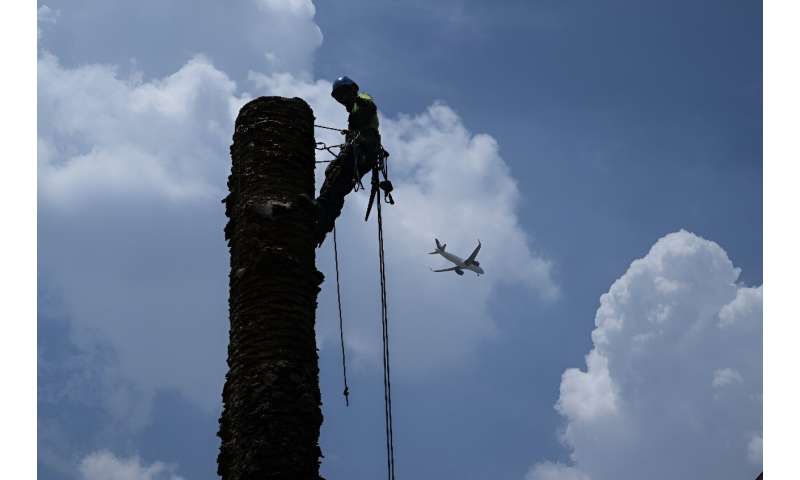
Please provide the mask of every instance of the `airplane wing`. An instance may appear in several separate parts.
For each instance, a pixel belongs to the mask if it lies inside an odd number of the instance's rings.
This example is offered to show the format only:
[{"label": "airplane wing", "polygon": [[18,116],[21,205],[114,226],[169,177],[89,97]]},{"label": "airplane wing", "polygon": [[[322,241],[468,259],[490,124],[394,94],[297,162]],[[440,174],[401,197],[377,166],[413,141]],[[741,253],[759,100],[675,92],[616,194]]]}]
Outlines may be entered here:
[{"label": "airplane wing", "polygon": [[477,248],[476,246],[476,248],[469,257],[465,260],[465,264],[469,264],[474,263],[479,252],[481,248],[481,244],[479,240]]},{"label": "airplane wing", "polygon": [[437,270],[431,269],[431,271],[436,272],[442,272],[453,271],[459,269],[458,265],[454,267],[442,269]]}]

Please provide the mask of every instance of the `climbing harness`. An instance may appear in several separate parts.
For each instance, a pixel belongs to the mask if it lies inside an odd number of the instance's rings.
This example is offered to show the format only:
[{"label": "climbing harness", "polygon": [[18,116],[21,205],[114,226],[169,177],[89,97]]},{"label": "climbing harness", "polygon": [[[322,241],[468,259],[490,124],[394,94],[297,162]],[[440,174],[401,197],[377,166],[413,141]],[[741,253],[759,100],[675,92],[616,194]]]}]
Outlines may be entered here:
[{"label": "climbing harness", "polygon": [[353,151],[353,189],[354,193],[364,189],[363,183],[361,181],[361,175],[359,171],[359,161],[362,157],[363,153],[356,140],[360,137],[360,132],[356,132],[354,137],[349,141],[349,145],[350,145]]},{"label": "climbing harness", "polygon": [[322,142],[316,142],[315,148],[320,151],[323,150],[327,151],[334,156],[334,159],[328,160],[318,160],[314,163],[329,163],[335,160],[339,155],[331,150],[335,148],[341,149],[340,150],[346,146],[346,144],[331,145],[329,146]]},{"label": "climbing harness", "polygon": [[[388,179],[388,161],[389,153],[380,146],[380,151],[375,165],[372,170],[371,190],[365,217],[365,221],[367,221],[373,205],[380,190],[384,192],[384,202],[394,205],[394,200],[391,194],[393,190],[393,185]],[[380,174],[383,175],[384,180],[380,182]]]},{"label": "climbing harness", "polygon": [[[316,142],[315,146],[316,150],[323,150],[327,151],[334,156],[334,159],[328,160],[318,160],[314,163],[329,163],[335,160],[339,154],[331,150],[334,149],[339,149],[339,153],[348,143],[344,143],[335,145],[328,145],[323,142]],[[337,128],[314,124],[315,127],[330,130],[337,131],[341,133],[347,132],[346,130]]]}]

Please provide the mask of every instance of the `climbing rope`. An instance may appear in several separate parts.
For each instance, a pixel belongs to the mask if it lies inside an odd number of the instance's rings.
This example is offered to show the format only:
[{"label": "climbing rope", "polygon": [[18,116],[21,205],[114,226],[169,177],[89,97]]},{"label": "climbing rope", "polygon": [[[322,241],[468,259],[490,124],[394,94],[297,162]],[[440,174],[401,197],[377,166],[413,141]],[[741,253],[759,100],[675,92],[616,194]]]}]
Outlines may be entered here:
[{"label": "climbing rope", "polygon": [[347,130],[332,127],[315,124],[314,123],[314,127],[330,130],[341,132],[345,132]]},{"label": "climbing rope", "polygon": [[[385,203],[395,204],[391,194],[393,188],[388,178],[388,152],[381,148],[378,160],[372,171],[372,189],[365,218],[367,220],[374,201],[377,205],[378,242],[379,250],[379,268],[381,295],[381,321],[382,327],[385,422],[387,461],[387,474],[388,480],[395,480],[395,471],[391,382],[388,313],[387,288],[381,201],[379,192],[383,190]],[[347,406],[349,406],[349,391],[347,382],[340,287],[337,238],[334,225],[334,253],[337,283],[337,296],[339,313],[340,335],[344,384],[344,394]],[[342,149],[346,144],[328,146],[323,142],[316,142],[316,150],[326,150],[334,156],[339,156],[330,149],[337,148]],[[357,155],[353,155],[356,162],[356,172],[354,184],[354,192],[364,188],[357,171]],[[346,130],[315,124],[314,127],[342,132]],[[328,163],[334,160],[318,161],[315,163]],[[385,181],[379,181],[381,172]]]},{"label": "climbing rope", "polygon": [[[336,145],[332,145],[328,146],[323,142],[316,142],[315,150],[325,150],[335,157],[338,157],[338,154],[332,151],[331,149],[337,148],[341,150],[346,144],[344,143]],[[332,127],[315,124],[314,123],[314,127],[330,130],[337,131],[343,134],[347,130]],[[336,159],[335,158],[330,160],[315,161],[315,163],[329,163]]]},{"label": "climbing rope", "polygon": [[340,290],[340,280],[336,229],[334,224],[333,234],[334,244],[334,252],[336,275],[336,287],[338,307],[340,334],[341,345],[342,363],[344,386],[343,394],[345,398],[346,404],[349,408],[349,391],[347,379],[346,362],[344,341],[343,332],[343,325],[342,306]]},{"label": "climbing rope", "polygon": [[[377,205],[377,213],[379,253],[379,262],[381,293],[382,327],[383,343],[384,386],[385,406],[385,422],[387,455],[387,475],[389,480],[395,480],[392,404],[389,343],[388,313],[386,276],[384,246],[381,202],[378,198]],[[373,175],[373,189],[379,188],[375,184],[377,175]]]}]

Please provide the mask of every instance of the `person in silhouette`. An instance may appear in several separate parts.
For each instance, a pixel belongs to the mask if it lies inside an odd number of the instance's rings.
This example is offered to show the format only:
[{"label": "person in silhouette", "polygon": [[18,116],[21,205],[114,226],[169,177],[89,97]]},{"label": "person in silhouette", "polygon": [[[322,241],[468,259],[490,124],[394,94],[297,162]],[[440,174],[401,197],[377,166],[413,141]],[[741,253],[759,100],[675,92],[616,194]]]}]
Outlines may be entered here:
[{"label": "person in silhouette", "polygon": [[365,174],[373,169],[382,150],[379,129],[377,107],[372,97],[366,93],[360,92],[357,84],[350,78],[343,76],[333,82],[331,96],[346,108],[349,114],[347,130],[343,131],[346,141],[338,156],[328,166],[325,171],[325,179],[316,202],[318,211],[316,227],[316,245],[321,246],[327,234],[334,228],[335,220],[340,214],[344,204],[344,199]]}]

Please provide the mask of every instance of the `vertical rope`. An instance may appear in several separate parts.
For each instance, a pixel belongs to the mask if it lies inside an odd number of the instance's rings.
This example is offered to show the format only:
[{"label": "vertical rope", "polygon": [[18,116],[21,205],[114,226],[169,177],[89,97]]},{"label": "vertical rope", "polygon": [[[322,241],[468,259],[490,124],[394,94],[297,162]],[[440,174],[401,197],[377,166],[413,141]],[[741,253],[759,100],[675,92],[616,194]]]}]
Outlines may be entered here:
[{"label": "vertical rope", "polygon": [[345,350],[343,332],[343,323],[342,306],[340,290],[340,284],[339,267],[336,228],[334,224],[333,234],[334,244],[334,253],[336,273],[336,285],[338,308],[340,334],[342,361],[344,387],[343,394],[345,398],[346,404],[349,408],[349,391],[347,379],[346,362]]},{"label": "vertical rope", "polygon": [[389,347],[388,314],[385,267],[384,243],[382,221],[381,198],[376,198],[377,207],[378,229],[379,255],[381,292],[383,348],[384,380],[385,412],[385,416],[387,455],[387,473],[389,480],[395,480],[393,433],[392,401],[391,394],[390,362]]}]

